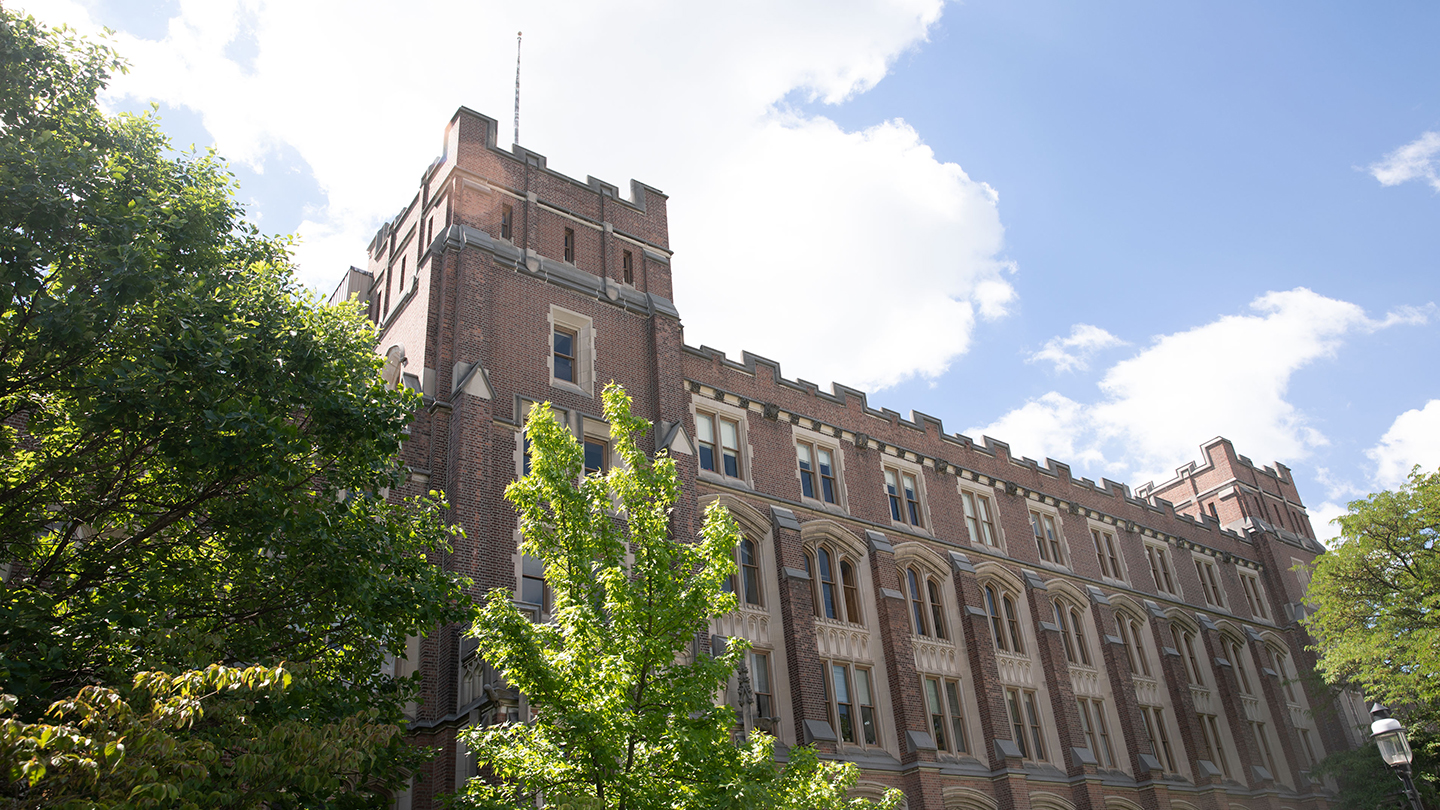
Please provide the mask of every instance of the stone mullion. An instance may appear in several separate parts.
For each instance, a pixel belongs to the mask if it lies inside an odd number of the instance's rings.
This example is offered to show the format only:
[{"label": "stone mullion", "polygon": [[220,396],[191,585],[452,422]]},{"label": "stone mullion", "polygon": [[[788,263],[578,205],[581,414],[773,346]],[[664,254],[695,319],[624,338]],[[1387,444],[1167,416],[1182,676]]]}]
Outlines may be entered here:
[{"label": "stone mullion", "polygon": [[814,582],[805,571],[805,561],[799,522],[790,510],[772,506],[772,520],[776,566],[779,576],[780,608],[785,641],[793,720],[798,744],[814,743],[817,752],[831,754],[838,752],[836,732],[830,727],[817,643],[813,595]]},{"label": "stone mullion", "polygon": [[882,533],[867,530],[868,555],[878,617],[875,629],[880,635],[885,652],[895,731],[900,743],[901,762],[908,765],[918,761],[933,762],[936,758],[936,745],[931,732],[914,656],[911,624],[904,595],[900,590],[892,546]]},{"label": "stone mullion", "polygon": [[952,583],[956,593],[979,715],[982,743],[973,754],[1002,776],[992,780],[999,806],[1021,810],[1029,810],[1029,798],[1022,758],[1013,738],[999,675],[994,641],[988,615],[984,608],[983,591],[975,568],[963,554],[951,551],[950,555],[952,570]]}]

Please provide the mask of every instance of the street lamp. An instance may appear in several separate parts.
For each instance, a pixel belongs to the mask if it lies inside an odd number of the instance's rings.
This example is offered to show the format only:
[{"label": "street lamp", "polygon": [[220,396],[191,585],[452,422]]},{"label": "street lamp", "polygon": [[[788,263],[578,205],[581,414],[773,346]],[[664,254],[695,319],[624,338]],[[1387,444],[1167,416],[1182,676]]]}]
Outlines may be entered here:
[{"label": "street lamp", "polygon": [[1396,772],[1402,783],[1413,810],[1423,810],[1411,777],[1411,765],[1413,754],[1409,745],[1405,728],[1399,721],[1389,717],[1389,709],[1378,702],[1371,707],[1370,711],[1374,720],[1371,726],[1372,736],[1385,763]]}]

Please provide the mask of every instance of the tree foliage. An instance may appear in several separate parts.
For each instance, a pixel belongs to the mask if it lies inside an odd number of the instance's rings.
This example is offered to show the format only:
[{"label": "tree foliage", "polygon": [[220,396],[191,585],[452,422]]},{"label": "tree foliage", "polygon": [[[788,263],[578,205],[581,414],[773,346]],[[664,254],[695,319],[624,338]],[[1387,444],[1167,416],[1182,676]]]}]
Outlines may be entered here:
[{"label": "tree foliage", "polygon": [[707,508],[698,540],[672,539],[669,516],[681,490],[674,463],[665,455],[650,460],[635,443],[650,425],[630,412],[630,398],[613,383],[603,396],[616,462],[607,473],[583,476],[583,449],[543,405],[532,410],[524,427],[530,444],[532,472],[506,489],[506,496],[521,514],[522,552],[542,559],[553,595],[553,622],[538,625],[519,612],[505,588],[488,594],[474,628],[480,655],[526,696],[536,716],[528,722],[493,725],[468,732],[466,742],[489,777],[472,780],[461,802],[485,808],[533,807],[537,796],[559,806],[645,810],[664,808],[833,808],[845,806],[844,793],[857,776],[854,766],[820,761],[808,747],[791,749],[786,768],[776,769],[772,738],[758,732],[742,745],[733,743],[734,712],[715,699],[749,646],[735,640],[718,656],[691,650],[698,634],[708,633],[709,620],[736,609],[735,597],[723,588],[741,534],[726,510],[717,504]]},{"label": "tree foliage", "polygon": [[[151,715],[135,673],[211,672],[210,667],[286,666],[296,677],[291,687],[243,698],[228,688],[214,695],[214,708],[185,732],[208,735],[223,762],[246,755],[251,735],[358,723],[396,724],[404,698],[399,684],[380,674],[386,650],[404,650],[406,637],[468,616],[461,580],[428,562],[450,539],[437,494],[399,505],[383,497],[402,472],[395,457],[417,397],[381,383],[373,329],[354,305],[324,306],[295,281],[286,237],[263,237],[245,220],[224,164],[214,153],[173,156],[153,116],[106,116],[94,96],[123,64],[110,49],[0,8],[0,461],[0,557],[6,580],[0,592],[0,689],[16,698],[9,716],[21,725],[111,698],[129,706],[135,723]],[[342,740],[375,764],[355,796],[399,779],[410,756],[397,735]],[[212,789],[247,797],[250,776],[211,768]],[[294,766],[315,756],[297,736],[269,752]],[[245,729],[216,719],[242,712]],[[311,796],[299,781],[276,788]],[[303,774],[276,759],[274,773]]]},{"label": "tree foliage", "polygon": [[[1420,750],[1440,737],[1440,583],[1440,472],[1422,473],[1417,467],[1399,489],[1377,493],[1349,504],[1349,513],[1339,518],[1343,534],[1329,552],[1317,558],[1305,600],[1312,607],[1304,623],[1316,640],[1317,666],[1328,683],[1357,685],[1370,700],[1386,703],[1408,727]],[[1428,759],[1417,750],[1416,781],[1433,783],[1440,779],[1433,751]],[[1355,771],[1364,762],[1347,762],[1334,766]]]}]

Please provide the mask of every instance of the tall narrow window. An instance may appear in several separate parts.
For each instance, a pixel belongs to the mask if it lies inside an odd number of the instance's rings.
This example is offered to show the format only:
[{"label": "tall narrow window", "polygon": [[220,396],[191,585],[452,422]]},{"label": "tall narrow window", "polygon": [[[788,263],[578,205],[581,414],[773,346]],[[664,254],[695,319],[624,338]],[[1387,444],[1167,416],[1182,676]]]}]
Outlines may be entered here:
[{"label": "tall narrow window", "polygon": [[1024,697],[1027,719],[1028,719],[1034,758],[1040,762],[1046,759],[1043,737],[1042,725],[1035,692],[1030,690],[1024,690]]},{"label": "tall narrow window", "polygon": [[1066,619],[1065,610],[1060,600],[1052,602],[1054,613],[1055,622],[1061,633],[1065,655],[1068,662],[1073,664],[1078,662],[1070,629]]},{"label": "tall narrow window", "polygon": [[1043,560],[1057,564],[1063,564],[1060,541],[1054,517],[1050,514],[1031,509],[1030,518],[1039,556]]},{"label": "tall narrow window", "polygon": [[981,543],[988,546],[998,546],[998,538],[993,521],[990,501],[988,497],[967,491],[962,491],[962,499],[967,527],[972,542]]},{"label": "tall narrow window", "polygon": [[926,585],[934,631],[937,638],[944,639],[948,638],[946,628],[946,623],[944,619],[944,611],[938,583],[934,578],[926,578]]},{"label": "tall narrow window", "polygon": [[390,310],[392,287],[392,278],[393,274],[391,270],[387,270],[385,276],[385,287],[383,309],[383,313],[387,316]]},{"label": "tall narrow window", "polygon": [[576,371],[577,367],[576,361],[578,338],[577,332],[557,326],[554,330],[553,344],[554,374],[555,379],[573,383],[578,383]]},{"label": "tall narrow window", "polygon": [[1092,664],[1089,652],[1081,616],[1078,610],[1072,607],[1068,612],[1072,632],[1075,636],[1077,652],[1081,663],[1088,666]]},{"label": "tall narrow window", "polygon": [[909,588],[914,628],[916,635],[929,636],[923,599],[919,584],[919,578],[914,568],[909,568],[906,572],[907,583]]},{"label": "tall narrow window", "polygon": [[812,557],[810,551],[803,551],[802,555],[804,570],[807,576],[811,578],[812,583],[811,587],[813,615],[818,618],[822,615],[820,605],[820,589],[814,585],[814,580],[816,567],[812,563]]},{"label": "tall narrow window", "polygon": [[1032,758],[1026,739],[1026,730],[1020,693],[1019,689],[1009,688],[1006,692],[1006,700],[1011,722],[1012,737],[1015,743],[1020,750],[1022,758],[1028,759]]},{"label": "tall narrow window", "polygon": [[724,473],[728,477],[740,478],[739,425],[736,421],[720,418],[720,429],[721,449]]},{"label": "tall narrow window", "polygon": [[817,489],[813,459],[813,451],[810,444],[802,442],[797,444],[797,454],[800,473],[802,496],[809,498],[815,498]]},{"label": "tall narrow window", "polygon": [[897,472],[886,468],[884,475],[886,492],[892,520],[898,522],[902,521],[902,504],[899,491]]},{"label": "tall narrow window", "polygon": [[1199,686],[1204,686],[1201,668],[1195,650],[1193,634],[1187,631],[1181,631],[1178,636],[1179,649],[1185,657],[1188,675],[1192,684]]},{"label": "tall narrow window", "polygon": [[821,488],[821,499],[829,503],[837,503],[835,472],[830,449],[822,447],[816,447],[816,452],[819,469]]},{"label": "tall narrow window", "polygon": [[740,568],[742,588],[744,601],[749,604],[757,605],[761,604],[760,587],[760,576],[758,558],[754,542],[748,538],[743,538],[740,544]]},{"label": "tall narrow window", "polygon": [[584,475],[604,474],[608,468],[608,445],[604,440],[586,436],[583,444],[584,456]]},{"label": "tall narrow window", "polygon": [[573,229],[565,227],[564,232],[563,257],[565,262],[573,264],[575,260],[575,234]]},{"label": "tall narrow window", "polygon": [[1290,679],[1287,666],[1288,654],[1277,649],[1271,648],[1275,671],[1279,674],[1287,700],[1291,703],[1297,702],[1291,679]]},{"label": "tall narrow window", "polygon": [[1224,607],[1223,598],[1220,589],[1215,565],[1212,561],[1196,559],[1195,563],[1197,574],[1200,580],[1203,594],[1208,604],[1219,607]]},{"label": "tall narrow window", "polygon": [[839,664],[833,664],[831,668],[838,726],[836,730],[840,739],[845,742],[856,742],[853,714],[853,706],[847,668]]},{"label": "tall narrow window", "polygon": [[1084,698],[1077,698],[1078,713],[1081,730],[1094,756],[1101,767],[1110,768],[1115,767],[1114,757],[1105,716],[1103,702]]},{"label": "tall narrow window", "polygon": [[1141,714],[1147,736],[1155,756],[1160,760],[1162,767],[1171,772],[1176,770],[1173,754],[1164,720],[1163,708],[1159,707],[1140,706]]},{"label": "tall narrow window", "polygon": [[862,622],[857,576],[852,563],[847,559],[840,562],[841,579],[846,613],[845,618],[849,622],[858,624]]},{"label": "tall narrow window", "polygon": [[1124,579],[1115,538],[1111,533],[1092,528],[1091,533],[1100,567],[1103,575],[1118,580]]},{"label": "tall narrow window", "polygon": [[1131,638],[1131,634],[1127,628],[1128,622],[1123,616],[1117,616],[1117,630],[1124,650],[1129,671],[1133,674],[1138,674],[1137,657]]},{"label": "tall narrow window", "polygon": [[1015,604],[1008,594],[1002,598],[1013,651],[1020,654],[1024,654],[1025,650],[1022,640],[1021,629]]},{"label": "tall narrow window", "polygon": [[432,214],[428,221],[427,228],[427,235],[424,245],[423,243],[420,248],[422,256],[424,251],[433,241],[433,236],[434,218]]},{"label": "tall narrow window", "polygon": [[1247,694],[1253,694],[1248,673],[1248,668],[1245,662],[1246,657],[1243,649],[1239,643],[1227,639],[1227,645],[1233,667],[1242,693]]},{"label": "tall narrow window", "polygon": [[625,284],[634,284],[634,268],[633,255],[631,251],[627,250],[622,253],[622,279]]},{"label": "tall narrow window", "polygon": [[512,206],[508,204],[503,204],[501,211],[501,217],[500,234],[501,238],[508,240],[513,239],[513,210]]},{"label": "tall narrow window", "polygon": [[859,718],[862,738],[867,745],[873,745],[877,744],[878,737],[874,703],[872,693],[870,672],[867,668],[856,667],[854,671],[855,677],[856,697],[859,709]]},{"label": "tall narrow window", "polygon": [[1198,717],[1207,753],[1212,754],[1212,761],[1219,766],[1225,778],[1231,778],[1231,772],[1219,728],[1216,716],[1212,715],[1200,714]]},{"label": "tall narrow window", "polygon": [[696,417],[697,441],[700,468],[717,472],[716,459],[717,455],[716,450],[714,422],[711,416],[697,412]]},{"label": "tall narrow window", "polygon": [[835,585],[831,555],[827,547],[821,546],[817,550],[817,560],[820,571],[821,587],[821,599],[824,616],[829,619],[838,619],[838,607],[836,599]]},{"label": "tall narrow window", "polygon": [[1158,546],[1146,545],[1146,551],[1157,590],[1166,593],[1173,594],[1177,593],[1166,550]]},{"label": "tall narrow window", "polygon": [[984,590],[987,612],[990,618],[992,633],[996,647],[1003,651],[1008,650],[1003,622],[998,606],[996,594],[992,587],[987,585]]},{"label": "tall narrow window", "polygon": [[1265,722],[1254,721],[1251,725],[1259,749],[1272,776],[1277,780],[1279,779],[1279,772],[1276,767],[1266,731]]},{"label": "tall narrow window", "polygon": [[924,526],[921,513],[919,490],[917,480],[913,475],[907,473],[902,475],[907,511],[908,522],[912,525],[918,527]]},{"label": "tall narrow window", "polygon": [[1268,620],[1270,616],[1268,609],[1258,577],[1245,573],[1241,573],[1240,578],[1252,616],[1263,618]]},{"label": "tall narrow window", "polygon": [[767,652],[751,651],[751,675],[756,707],[756,717],[761,718],[769,718],[775,716],[773,694],[770,683],[769,670],[769,657]]},{"label": "tall narrow window", "polygon": [[957,754],[968,751],[968,743],[961,706],[961,701],[958,681],[945,679],[944,683],[947,707],[950,721],[951,741]]},{"label": "tall narrow window", "polygon": [[1139,673],[1149,677],[1152,673],[1149,664],[1149,660],[1145,647],[1143,625],[1132,619],[1122,621],[1129,627],[1131,640],[1134,645],[1135,656],[1139,664]]},{"label": "tall narrow window", "polygon": [[1313,767],[1318,761],[1316,753],[1311,740],[1309,729],[1301,727],[1297,729],[1300,735],[1306,757],[1307,767]]},{"label": "tall narrow window", "polygon": [[950,750],[947,738],[947,731],[942,700],[940,682],[939,678],[925,677],[926,699],[931,721],[931,727],[937,748],[941,750]]},{"label": "tall narrow window", "polygon": [[797,443],[797,455],[800,472],[802,496],[822,500],[828,503],[837,503],[837,493],[836,474],[831,450],[823,446],[803,441]]},{"label": "tall narrow window", "polygon": [[398,288],[399,292],[403,296],[405,288],[408,255],[402,258],[400,269]]}]

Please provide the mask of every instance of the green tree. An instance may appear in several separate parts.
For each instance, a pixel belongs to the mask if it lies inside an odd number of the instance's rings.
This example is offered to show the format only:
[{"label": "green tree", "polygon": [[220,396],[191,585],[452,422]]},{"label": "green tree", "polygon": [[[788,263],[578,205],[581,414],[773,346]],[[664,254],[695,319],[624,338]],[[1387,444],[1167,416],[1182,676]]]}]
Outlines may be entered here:
[{"label": "green tree", "polygon": [[[1357,686],[1370,701],[1385,702],[1408,727],[1416,748],[1416,776],[1422,791],[1440,781],[1435,748],[1440,730],[1440,580],[1440,473],[1423,473],[1417,467],[1399,489],[1377,493],[1350,503],[1348,513],[1338,519],[1343,532],[1330,551],[1316,559],[1306,599],[1311,609],[1304,623],[1316,640],[1317,666],[1327,683]],[[1337,774],[1348,774],[1352,785],[1373,782],[1378,790],[1394,780],[1378,770],[1373,778],[1360,778],[1359,774],[1380,762],[1353,757],[1326,764]]]},{"label": "green tree", "polygon": [[[381,674],[387,650],[404,650],[407,637],[469,616],[462,580],[430,563],[451,537],[437,495],[393,505],[383,495],[403,474],[395,456],[418,397],[381,383],[373,329],[354,304],[326,307],[295,281],[286,238],[263,237],[242,216],[226,166],[213,154],[172,156],[152,116],[104,116],[94,98],[121,61],[107,48],[0,8],[0,564],[0,689],[15,698],[7,722],[30,725],[98,688],[108,689],[139,718],[149,715],[135,675],[286,664],[294,683],[244,697],[223,689],[183,733],[207,740],[219,754],[205,779],[229,804],[278,807],[376,804],[419,755],[399,738],[404,686]],[[375,731],[336,739],[355,757],[330,759],[306,748],[298,729],[320,730],[348,723]],[[231,767],[260,736],[271,741],[266,782]],[[0,784],[0,795],[43,797],[60,782]],[[339,786],[323,769],[341,761],[364,764]],[[17,773],[13,748],[0,771]]]},{"label": "green tree", "polygon": [[[774,765],[773,738],[758,732],[740,746],[732,741],[733,709],[716,703],[717,694],[742,659],[748,645],[733,640],[724,653],[693,652],[691,646],[713,618],[736,609],[735,597],[723,585],[734,570],[733,550],[740,538],[738,528],[723,506],[707,508],[699,537],[693,541],[671,537],[670,514],[680,492],[675,465],[664,453],[652,460],[638,449],[636,440],[650,425],[631,414],[629,397],[613,383],[603,396],[616,462],[605,474],[583,476],[583,451],[573,436],[553,419],[547,405],[532,409],[526,423],[533,472],[509,486],[505,495],[521,514],[522,552],[542,559],[553,596],[553,622],[535,624],[515,608],[510,590],[498,589],[487,596],[473,630],[480,655],[526,696],[536,716],[529,722],[494,725],[467,732],[466,742],[490,777],[471,780],[461,803],[486,808],[532,807],[539,796],[558,806],[644,810],[667,808],[828,808],[869,804],[844,802],[845,791],[858,775],[853,765],[819,761],[810,748],[792,748],[785,768]],[[885,803],[894,807],[900,797],[895,791]]]}]

